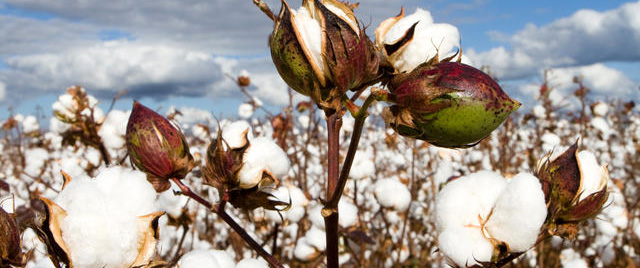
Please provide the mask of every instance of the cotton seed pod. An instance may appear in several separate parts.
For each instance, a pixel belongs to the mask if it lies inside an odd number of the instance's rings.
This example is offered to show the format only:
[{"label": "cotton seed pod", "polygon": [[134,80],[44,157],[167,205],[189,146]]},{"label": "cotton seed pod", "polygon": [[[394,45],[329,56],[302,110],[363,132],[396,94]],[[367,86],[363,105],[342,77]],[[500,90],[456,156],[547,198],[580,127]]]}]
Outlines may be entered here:
[{"label": "cotton seed pod", "polygon": [[385,109],[383,116],[388,124],[397,132],[402,135],[426,141],[437,146],[452,148],[469,147],[474,145],[486,137],[502,123],[510,113],[519,108],[520,103],[510,98],[492,78],[483,72],[471,66],[456,62],[437,62],[437,58],[419,66],[411,72],[398,74],[389,83],[390,94],[389,99],[395,104]]},{"label": "cotton seed pod", "polygon": [[540,179],[548,206],[552,221],[559,224],[570,223],[576,223],[596,216],[602,209],[608,198],[607,184],[609,179],[609,174],[606,168],[598,166],[594,156],[586,152],[577,152],[577,141],[563,153],[551,161],[549,154],[544,158],[540,162],[537,169],[537,175]]},{"label": "cotton seed pod", "polygon": [[134,101],[133,108],[127,125],[126,136],[126,144],[132,164],[142,171],[146,173],[148,179],[153,185],[157,192],[161,192],[170,188],[170,184],[169,180],[172,178],[182,179],[190,172],[194,165],[193,158],[189,151],[188,145],[183,134],[179,128],[164,117],[152,110],[142,105],[138,102]]},{"label": "cotton seed pod", "polygon": [[338,0],[303,0],[302,7],[297,10],[292,10],[287,2],[283,0],[281,10],[269,40],[272,59],[280,75],[287,84],[299,93],[310,96],[321,108],[339,110],[343,95],[349,90],[353,90],[370,83],[377,77],[378,61],[373,45],[359,25],[353,11],[354,6],[348,5]]},{"label": "cotton seed pod", "polygon": [[0,206],[0,267],[13,265],[18,266],[22,266],[22,253],[20,243],[20,234],[14,216],[8,213]]}]

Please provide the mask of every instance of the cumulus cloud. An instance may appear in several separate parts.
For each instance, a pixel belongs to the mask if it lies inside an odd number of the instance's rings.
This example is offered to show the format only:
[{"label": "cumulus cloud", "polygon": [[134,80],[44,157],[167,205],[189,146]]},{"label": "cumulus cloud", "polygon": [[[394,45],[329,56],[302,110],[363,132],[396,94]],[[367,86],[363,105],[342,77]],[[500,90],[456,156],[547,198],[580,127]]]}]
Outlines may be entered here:
[{"label": "cumulus cloud", "polygon": [[0,101],[3,101],[5,99],[6,91],[6,84],[4,82],[0,81]]},{"label": "cumulus cloud", "polygon": [[[584,85],[590,90],[590,94],[599,98],[613,98],[634,99],[638,98],[637,83],[631,80],[620,71],[600,63],[590,65],[575,67],[554,68],[549,70],[547,74],[548,84],[552,89],[550,98],[557,104],[563,103],[568,104],[576,100],[570,97],[579,86],[574,82],[574,77],[581,78]],[[540,85],[526,84],[520,86],[519,90],[523,94],[530,97],[536,98],[538,97]]]},{"label": "cumulus cloud", "polygon": [[86,48],[79,47],[60,53],[46,53],[11,57],[6,60],[6,65],[14,71],[25,74],[24,79],[34,79],[43,90],[54,88],[66,88],[70,83],[82,85],[89,89],[111,94],[127,88],[132,95],[145,95],[160,96],[174,94],[193,96],[204,95],[209,90],[208,86],[222,78],[221,67],[212,56],[207,53],[186,50],[181,48],[163,45],[151,45],[123,40],[106,42]]},{"label": "cumulus cloud", "polygon": [[600,12],[589,10],[580,10],[569,17],[557,20],[540,27],[530,24],[509,38],[512,49],[500,47],[480,52],[471,50],[466,54],[478,65],[485,65],[490,66],[492,71],[501,78],[506,79],[522,78],[534,74],[539,70],[545,68],[587,65],[605,61],[635,61],[640,60],[640,51],[636,48],[640,41],[640,16],[640,1],[622,5],[616,9]]}]

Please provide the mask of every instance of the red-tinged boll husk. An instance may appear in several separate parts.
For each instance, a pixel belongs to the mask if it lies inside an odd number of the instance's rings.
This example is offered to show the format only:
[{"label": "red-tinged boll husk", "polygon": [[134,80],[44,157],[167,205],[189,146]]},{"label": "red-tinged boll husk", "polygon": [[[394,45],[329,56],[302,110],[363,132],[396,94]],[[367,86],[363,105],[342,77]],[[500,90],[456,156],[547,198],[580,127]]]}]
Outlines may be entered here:
[{"label": "red-tinged boll husk", "polygon": [[132,164],[147,174],[147,178],[153,185],[157,192],[161,192],[170,188],[170,184],[169,180],[172,178],[183,179],[194,166],[194,162],[183,134],[179,128],[164,117],[134,100],[133,108],[127,125],[126,138],[127,147]]},{"label": "red-tinged boll husk", "polygon": [[19,230],[16,224],[15,218],[1,207],[0,208],[0,267],[11,267],[9,265],[22,266],[22,253],[20,243],[21,240]]},{"label": "red-tinged boll husk", "polygon": [[542,185],[549,212],[551,223],[556,225],[569,224],[575,224],[593,217],[600,213],[608,198],[607,184],[609,177],[607,169],[603,167],[600,175],[599,188],[585,196],[584,178],[586,176],[583,165],[585,165],[578,156],[577,141],[560,155],[553,160],[549,159],[550,155],[545,156],[538,166],[536,174]]},{"label": "red-tinged boll husk", "polygon": [[[302,9],[307,13],[292,11],[287,2],[283,0],[281,10],[269,40],[272,59],[280,75],[289,86],[300,93],[309,96],[323,109],[339,110],[344,94],[349,90],[356,90],[374,82],[378,76],[378,60],[372,43],[360,27],[354,14],[352,6],[336,0],[304,0]],[[313,21],[321,31],[313,31],[300,21],[296,22],[295,16],[309,16],[308,21]],[[319,34],[316,41],[321,40],[320,51],[314,51],[309,43],[314,40],[304,38],[314,34]],[[339,10],[339,15],[331,10]]]},{"label": "red-tinged boll husk", "polygon": [[461,63],[444,61],[435,63],[433,59],[419,66],[409,73],[402,73],[394,76],[388,84],[390,91],[389,100],[395,103],[384,112],[385,121],[401,135],[423,140],[438,146],[452,148],[469,147],[474,145],[486,137],[502,123],[510,113],[519,108],[520,103],[510,98],[492,78],[483,72],[473,67]]}]

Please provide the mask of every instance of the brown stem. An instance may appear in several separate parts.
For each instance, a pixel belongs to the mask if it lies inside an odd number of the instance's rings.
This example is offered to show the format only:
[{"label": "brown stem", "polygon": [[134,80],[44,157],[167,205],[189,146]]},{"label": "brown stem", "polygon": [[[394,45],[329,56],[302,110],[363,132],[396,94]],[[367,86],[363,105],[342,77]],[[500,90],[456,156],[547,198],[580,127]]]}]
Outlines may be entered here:
[{"label": "brown stem", "polygon": [[325,206],[325,208],[332,210],[337,209],[339,202],[344,190],[357,149],[359,145],[359,140],[362,133],[365,121],[368,115],[367,109],[372,104],[376,97],[374,93],[372,93],[366,100],[355,116],[354,126],[349,146],[337,184],[336,189],[330,197]]},{"label": "brown stem", "polygon": [[213,205],[193,191],[186,185],[176,178],[172,178],[172,182],[176,183],[182,192],[182,194],[192,199],[210,209],[215,213],[243,238],[246,243],[262,257],[268,262],[271,267],[285,268],[282,264],[266,251],[237,223],[235,221],[224,209],[227,202],[223,201],[215,205]]},{"label": "brown stem", "polygon": [[253,0],[253,3],[258,7],[259,7],[262,12],[273,21],[276,21],[277,19],[277,18],[265,2],[261,0]]},{"label": "brown stem", "polygon": [[[328,170],[327,191],[326,195],[328,200],[335,195],[338,185],[339,171],[339,148],[340,130],[342,121],[340,112],[335,112],[327,117],[328,145]],[[339,220],[337,206],[333,207],[330,207],[330,210],[326,210],[327,206],[326,205],[322,212],[325,221],[326,241],[326,245],[327,267],[332,268],[336,268],[339,266],[338,257],[338,218]]]}]

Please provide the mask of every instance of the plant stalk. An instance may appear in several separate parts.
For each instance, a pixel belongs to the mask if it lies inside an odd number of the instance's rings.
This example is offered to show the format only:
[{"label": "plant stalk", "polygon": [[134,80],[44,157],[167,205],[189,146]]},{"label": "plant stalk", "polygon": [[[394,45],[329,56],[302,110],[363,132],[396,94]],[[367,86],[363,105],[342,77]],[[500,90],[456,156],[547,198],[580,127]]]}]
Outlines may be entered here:
[{"label": "plant stalk", "polygon": [[223,201],[215,205],[213,205],[192,190],[180,180],[176,178],[172,178],[172,181],[178,185],[181,190],[182,194],[209,208],[215,213],[243,238],[244,241],[254,250],[269,263],[270,267],[284,268],[284,266],[270,254],[264,250],[262,246],[253,239],[230,215],[226,213],[225,208],[226,202]]},{"label": "plant stalk", "polygon": [[[335,112],[326,118],[327,122],[328,140],[328,170],[327,191],[326,195],[329,200],[336,192],[338,186],[339,176],[339,150],[340,130],[342,122],[340,112]],[[337,206],[329,210],[323,209],[322,213],[325,221],[326,247],[327,267],[332,268],[336,268],[339,266],[338,257],[338,242],[339,238],[338,233],[338,211]]]}]

